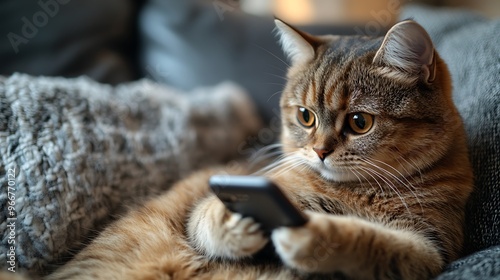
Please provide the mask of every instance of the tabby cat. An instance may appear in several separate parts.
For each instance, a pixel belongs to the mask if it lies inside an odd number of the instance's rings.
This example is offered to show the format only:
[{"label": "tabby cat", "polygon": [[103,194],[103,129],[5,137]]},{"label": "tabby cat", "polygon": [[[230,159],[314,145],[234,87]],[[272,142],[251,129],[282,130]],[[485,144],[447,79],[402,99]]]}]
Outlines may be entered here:
[{"label": "tabby cat", "polygon": [[[437,53],[429,36],[419,24],[410,20],[398,23],[382,38],[355,36],[311,36],[277,20],[276,24],[283,48],[292,63],[287,76],[288,81],[281,98],[283,157],[266,173],[310,219],[304,227],[275,229],[270,236],[265,235],[253,219],[229,212],[208,189],[208,178],[213,174],[226,172],[225,168],[201,171],[178,183],[169,191],[114,223],[71,261],[51,275],[47,279],[292,279],[309,278],[388,279],[427,279],[439,274],[443,266],[459,256],[463,237],[464,207],[473,184],[462,121],[452,101],[450,76],[446,66]],[[261,252],[269,243],[274,245],[275,259]],[[243,174],[250,172],[241,166],[230,173]]]}]

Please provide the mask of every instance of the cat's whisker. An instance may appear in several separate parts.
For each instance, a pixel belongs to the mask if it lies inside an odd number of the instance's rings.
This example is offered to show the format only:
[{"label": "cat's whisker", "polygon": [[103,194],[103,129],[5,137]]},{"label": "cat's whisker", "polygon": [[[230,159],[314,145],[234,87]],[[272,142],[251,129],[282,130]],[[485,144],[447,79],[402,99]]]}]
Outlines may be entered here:
[{"label": "cat's whisker", "polygon": [[268,159],[272,157],[279,156],[279,155],[283,155],[283,152],[281,150],[277,150],[275,151],[269,151],[268,153],[260,155],[260,156],[255,157],[252,159],[253,161],[261,159],[261,158]]},{"label": "cat's whisker", "polygon": [[[409,165],[418,171],[418,172],[420,176],[420,180],[422,184],[424,181],[422,172],[420,167],[414,162],[412,158],[408,158],[408,161],[399,150],[399,149],[396,148],[396,152],[399,154],[399,158],[400,158],[406,162]],[[412,162],[409,162],[410,161]]]},{"label": "cat's whisker", "polygon": [[283,154],[274,162],[263,168],[255,172],[254,171],[254,175],[263,174],[267,174],[271,172],[277,168],[282,167],[280,166],[295,162],[293,161],[294,159],[289,155]]},{"label": "cat's whisker", "polygon": [[274,143],[263,147],[256,152],[256,154],[258,154],[266,152],[270,150],[272,150],[274,149],[283,147],[283,144],[279,143]]},{"label": "cat's whisker", "polygon": [[[258,162],[257,163],[262,161],[262,158],[266,160],[271,157],[277,155],[282,154],[282,150],[280,148],[283,146],[280,144],[271,144],[260,149],[252,155],[249,159],[249,160],[252,164],[256,162]],[[275,149],[280,149],[278,150],[273,152],[269,152]]]},{"label": "cat's whisker", "polygon": [[369,169],[362,166],[359,167],[359,168],[364,171],[376,182],[380,189],[383,196],[385,196],[385,194],[382,186],[375,177],[371,174]]},{"label": "cat's whisker", "polygon": [[266,52],[271,55],[279,61],[281,61],[286,67],[287,65],[287,69],[288,68],[292,67],[286,62],[282,59],[268,50],[254,43],[253,45]]},{"label": "cat's whisker", "polygon": [[285,68],[276,66],[277,65],[267,62],[266,65],[267,66],[270,68],[272,68],[277,70],[282,73],[284,74],[282,75],[286,75],[287,71]]},{"label": "cat's whisker", "polygon": [[[402,173],[392,166],[382,161],[373,159],[373,161],[379,162],[380,163],[390,168],[398,173],[399,177],[394,174],[388,170],[385,169],[371,162],[371,160],[365,159],[364,158],[365,161],[373,166],[377,167],[380,170],[389,175],[393,178],[397,180],[401,185],[410,191],[412,195],[417,201],[417,202],[420,206],[422,213],[423,211],[423,207],[420,200],[418,196],[414,191],[418,190],[415,187]],[[400,177],[403,177],[406,182],[406,183],[401,180]]]},{"label": "cat's whisker", "polygon": [[[382,161],[374,159],[364,159],[366,162],[378,167],[379,168],[382,170],[382,169],[386,171],[396,179],[402,184],[406,184],[399,178],[402,178],[410,185],[414,188],[410,181],[398,170],[392,166]],[[400,177],[396,176],[387,170],[376,165],[374,162],[377,162],[384,165],[393,170],[399,175],[400,175]]]},{"label": "cat's whisker", "polygon": [[264,163],[270,161],[274,159],[279,159],[282,155],[282,151],[274,151],[249,160],[249,169],[253,169],[254,167],[260,165],[258,164]]},{"label": "cat's whisker", "polygon": [[[366,168],[372,172],[373,172],[373,174],[381,179],[385,184],[388,187],[393,191],[395,192],[395,193],[399,198],[402,203],[410,214],[411,214],[411,212],[404,198],[397,188],[390,179],[384,176],[384,173],[381,173],[376,170],[375,169],[366,167]],[[375,165],[371,164],[373,166],[378,167]],[[370,164],[368,161],[367,163]]]},{"label": "cat's whisker", "polygon": [[292,159],[286,158],[282,160],[277,165],[273,165],[272,169],[266,170],[264,174],[269,174],[275,172],[277,172],[283,169],[284,168],[289,168],[287,167],[296,163],[291,160]]},{"label": "cat's whisker", "polygon": [[[250,156],[249,160],[252,164],[254,162],[258,162],[262,161],[262,158],[267,160],[269,157],[279,155],[283,155],[283,153],[281,149],[282,145],[277,143],[275,144],[271,144],[260,149],[252,155]],[[272,151],[276,149],[278,149],[276,151]]]},{"label": "cat's whisker", "polygon": [[288,166],[282,170],[279,171],[271,175],[271,176],[275,177],[279,177],[286,173],[290,172],[290,171],[295,169],[295,170],[299,172],[303,170],[303,168],[299,170],[296,170],[298,166],[299,167],[303,167],[303,165],[298,163],[290,166]]},{"label": "cat's whisker", "polygon": [[[392,166],[382,161],[378,160],[374,160],[372,161],[376,161],[390,168],[396,172],[401,176],[399,177],[397,176],[388,170],[385,169],[380,167],[375,164],[372,164],[381,170],[385,171],[388,174],[398,181],[405,187],[418,199],[417,195],[413,192],[415,190],[416,192],[416,189],[414,185],[398,170]],[[403,178],[406,182],[406,183],[401,180],[400,178]]]},{"label": "cat's whisker", "polygon": [[[376,189],[371,182],[371,181],[366,178],[363,174],[363,173],[355,169],[358,167],[350,169],[356,176],[356,173],[360,176],[369,184],[372,189],[376,192]],[[362,182],[360,179],[360,183],[362,184]]]},{"label": "cat's whisker", "polygon": [[[388,187],[390,187],[389,184],[391,184],[390,180],[389,180],[381,173],[371,167],[365,167],[365,171],[369,171],[384,182]],[[394,190],[392,187],[391,190]]]},{"label": "cat's whisker", "polygon": [[283,79],[285,82],[289,80],[285,77],[271,73],[267,72],[265,72],[265,74],[279,78]]},{"label": "cat's whisker", "polygon": [[285,85],[286,84],[271,82],[263,82],[258,84],[269,85],[278,85],[284,87]]},{"label": "cat's whisker", "polygon": [[[391,179],[392,178],[399,182],[402,185],[406,187],[406,184],[400,179],[395,175],[388,170],[377,165],[373,162],[367,159],[360,159],[371,166],[373,170],[382,176],[388,181],[385,181],[389,184],[390,182],[391,187],[392,187],[400,193],[398,188],[397,187]],[[376,171],[373,167],[377,168],[380,172]],[[386,176],[388,175],[389,177]]]},{"label": "cat's whisker", "polygon": [[283,156],[283,154],[281,150],[277,150],[275,151],[270,151],[266,153],[263,153],[259,155],[253,155],[250,159],[249,157],[248,162],[252,164],[259,163],[265,160],[269,160],[273,157],[273,161]]},{"label": "cat's whisker", "polygon": [[277,178],[278,177],[300,166],[304,166],[305,165],[304,162],[298,161],[293,163],[289,166],[287,166],[282,170],[278,170],[278,172],[274,174]]},{"label": "cat's whisker", "polygon": [[268,98],[267,102],[268,102],[276,95],[282,93],[282,90],[278,90],[280,91],[275,92]]},{"label": "cat's whisker", "polygon": [[287,164],[291,164],[287,166],[285,165],[283,165],[284,169],[280,170],[277,171],[279,172],[274,175],[279,176],[299,166],[306,166],[307,168],[307,161],[303,159],[300,157],[295,156],[295,153],[292,153],[288,154],[286,159],[284,162]]},{"label": "cat's whisker", "polygon": [[[420,209],[422,213],[424,212],[424,208],[420,199],[419,196],[417,188],[412,185],[414,184],[408,184],[410,185],[403,184],[403,185],[412,195],[416,200],[420,207]],[[412,177],[414,176],[409,176]]]},{"label": "cat's whisker", "polygon": [[419,168],[417,164],[412,160],[414,159],[409,158],[409,159],[412,163],[414,167],[418,170],[420,176],[421,182],[422,183],[424,183],[424,178],[422,173],[421,168]]},{"label": "cat's whisker", "polygon": [[[401,161],[397,158],[399,157],[394,157],[394,158],[402,169],[403,169],[405,173],[406,172],[407,175],[408,173],[407,177],[410,177],[413,181],[415,176],[411,174],[410,170],[409,172],[408,170],[405,166],[405,165],[401,163]],[[406,163],[407,164],[413,167],[411,164],[402,157],[401,157]],[[413,185],[412,183],[413,190],[414,189],[415,189]]]},{"label": "cat's whisker", "polygon": [[258,170],[251,174],[251,176],[260,176],[267,173],[272,171],[276,168],[277,168],[281,165],[282,165],[285,158],[280,158],[274,162]]},{"label": "cat's whisker", "polygon": [[285,167],[281,166],[282,168],[283,169],[273,170],[273,172],[266,172],[265,175],[268,176],[275,177],[279,177],[283,174],[295,168],[296,166],[291,165]]},{"label": "cat's whisker", "polygon": [[356,171],[351,169],[351,171],[355,176],[358,180],[360,184],[362,184],[362,180],[361,179],[358,175]]}]

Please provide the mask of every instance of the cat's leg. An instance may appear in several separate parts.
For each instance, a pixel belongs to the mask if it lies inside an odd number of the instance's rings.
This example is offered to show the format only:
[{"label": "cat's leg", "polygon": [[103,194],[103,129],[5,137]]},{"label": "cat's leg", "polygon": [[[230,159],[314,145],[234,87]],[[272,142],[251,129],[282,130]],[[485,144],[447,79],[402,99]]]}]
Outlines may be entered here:
[{"label": "cat's leg", "polygon": [[255,222],[251,217],[244,218],[239,214],[230,212],[214,195],[210,195],[199,203],[195,208],[189,218],[187,229],[189,238],[192,245],[207,256],[213,258],[223,257],[221,258],[237,259],[253,255],[259,251],[267,244],[268,240],[260,229],[260,225]]},{"label": "cat's leg", "polygon": [[431,241],[420,235],[409,230],[405,231],[392,229],[354,217],[338,216],[309,212],[310,220],[304,227],[292,228],[281,228],[274,231],[272,237],[277,252],[284,263],[288,266],[303,272],[312,272],[327,273],[340,272],[354,279],[428,279],[441,271],[443,262],[437,248]]}]

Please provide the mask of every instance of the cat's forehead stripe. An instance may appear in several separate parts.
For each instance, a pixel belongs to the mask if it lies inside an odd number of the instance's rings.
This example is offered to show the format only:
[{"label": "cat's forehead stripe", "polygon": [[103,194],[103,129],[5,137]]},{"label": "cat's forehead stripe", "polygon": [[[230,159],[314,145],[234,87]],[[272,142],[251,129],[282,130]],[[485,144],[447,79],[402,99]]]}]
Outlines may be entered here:
[{"label": "cat's forehead stripe", "polygon": [[302,81],[302,82],[299,83],[296,90],[295,91],[295,95],[296,101],[301,101],[301,104],[305,105],[307,100],[307,96],[310,89],[310,85]]},{"label": "cat's forehead stripe", "polygon": [[324,62],[323,64],[321,76],[320,78],[322,83],[322,93],[321,91],[323,101],[326,107],[329,107],[330,100],[333,93],[334,87],[334,81],[336,78],[336,72],[334,67],[328,63]]},{"label": "cat's forehead stripe", "polygon": [[307,100],[306,104],[310,107],[314,107],[312,105],[316,104],[316,95],[317,97],[316,90],[316,84],[314,78],[310,84],[310,86],[308,92],[306,93],[307,97]]},{"label": "cat's forehead stripe", "polygon": [[335,130],[339,133],[341,132],[344,125],[345,115],[346,117],[346,112],[344,111],[339,111],[339,115],[338,113],[335,123]]},{"label": "cat's forehead stripe", "polygon": [[324,85],[322,94],[324,99],[325,106],[331,109],[336,110],[341,110],[345,109],[347,101],[348,95],[347,85],[346,78],[347,75],[345,73],[346,69],[338,69],[335,71],[329,71],[329,75],[323,78],[323,83]]},{"label": "cat's forehead stripe", "polygon": [[334,95],[334,87],[330,85],[326,88],[326,92],[324,94],[324,99],[327,104],[331,104],[332,103],[332,99]]}]

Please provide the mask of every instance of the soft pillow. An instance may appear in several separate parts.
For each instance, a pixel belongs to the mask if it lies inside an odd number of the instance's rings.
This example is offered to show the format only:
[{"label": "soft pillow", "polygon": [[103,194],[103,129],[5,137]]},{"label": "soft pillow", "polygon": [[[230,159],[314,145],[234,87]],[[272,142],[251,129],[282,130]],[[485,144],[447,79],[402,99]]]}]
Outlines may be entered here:
[{"label": "soft pillow", "polygon": [[[197,168],[223,162],[238,155],[237,147],[243,143],[248,135],[256,132],[260,125],[252,104],[240,87],[226,83],[213,88],[199,89],[188,96],[146,80],[114,87],[96,83],[87,78],[70,79],[34,77],[17,74],[10,77],[0,77],[0,185],[2,189],[0,196],[2,242],[0,248],[0,267],[7,266],[8,237],[11,231],[7,226],[7,218],[17,217],[15,232],[15,253],[18,267],[35,273],[47,270],[47,264],[57,262],[63,254],[88,240],[89,233],[96,232],[112,214],[116,215],[124,206],[128,207],[166,189],[175,181]],[[9,180],[14,182],[15,213],[12,217],[7,210]],[[10,169],[15,170],[15,178],[6,175]]]}]

